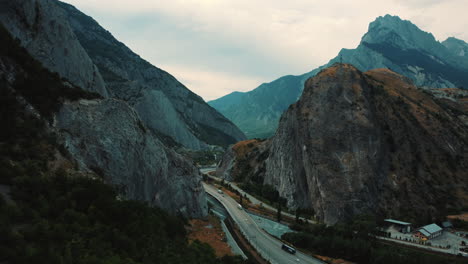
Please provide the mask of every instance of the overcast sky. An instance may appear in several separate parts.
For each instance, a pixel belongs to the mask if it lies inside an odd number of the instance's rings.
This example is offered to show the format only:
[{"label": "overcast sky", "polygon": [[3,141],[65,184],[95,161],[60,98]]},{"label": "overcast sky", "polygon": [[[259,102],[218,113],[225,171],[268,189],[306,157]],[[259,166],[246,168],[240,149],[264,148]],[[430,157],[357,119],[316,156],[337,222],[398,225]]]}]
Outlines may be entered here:
[{"label": "overcast sky", "polygon": [[296,75],[304,73],[326,63],[338,53],[341,48],[355,48],[367,30],[368,24],[377,17],[387,14],[396,15],[411,21],[424,31],[431,32],[438,40],[443,41],[450,35],[468,41],[468,0],[276,0],[64,0],[92,17],[135,52],[156,66],[169,72],[189,88],[207,101],[218,98],[233,91],[249,91],[264,82],[269,82],[285,75],[292,74]]}]

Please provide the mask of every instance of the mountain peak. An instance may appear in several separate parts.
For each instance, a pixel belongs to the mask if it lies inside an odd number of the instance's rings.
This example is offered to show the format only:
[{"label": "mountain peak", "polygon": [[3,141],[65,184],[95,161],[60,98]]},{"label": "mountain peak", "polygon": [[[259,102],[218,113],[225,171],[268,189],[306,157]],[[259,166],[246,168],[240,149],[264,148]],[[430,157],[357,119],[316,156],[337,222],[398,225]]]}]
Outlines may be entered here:
[{"label": "mountain peak", "polygon": [[467,57],[468,55],[468,43],[462,40],[458,39],[454,37],[449,37],[443,42],[442,43],[453,55],[463,57]]},{"label": "mountain peak", "polygon": [[368,32],[362,38],[361,42],[378,44],[381,43],[391,44],[393,46],[405,49],[431,50],[433,49],[432,44],[436,41],[433,35],[420,29],[410,21],[401,19],[399,16],[386,15],[379,17],[374,21],[369,24]]}]

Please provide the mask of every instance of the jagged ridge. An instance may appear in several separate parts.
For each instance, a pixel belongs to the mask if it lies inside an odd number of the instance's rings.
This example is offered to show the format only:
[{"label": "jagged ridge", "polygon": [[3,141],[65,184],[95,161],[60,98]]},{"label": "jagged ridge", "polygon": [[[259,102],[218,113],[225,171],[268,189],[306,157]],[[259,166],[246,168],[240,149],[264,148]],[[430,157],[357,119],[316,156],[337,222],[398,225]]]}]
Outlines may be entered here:
[{"label": "jagged ridge", "polygon": [[274,134],[280,117],[290,104],[295,103],[302,93],[305,80],[317,74],[320,70],[330,66],[342,59],[343,62],[352,64],[362,71],[366,71],[378,68],[388,68],[413,80],[416,85],[437,88],[468,87],[468,61],[461,54],[468,52],[468,43],[451,37],[442,43],[437,42],[431,34],[422,31],[409,21],[403,20],[396,16],[387,15],[383,17],[378,17],[374,22],[370,23],[368,32],[364,35],[360,44],[356,49],[342,49],[339,54],[328,63],[312,71],[299,76],[285,76],[267,84],[263,84],[250,92],[231,94],[209,102],[214,107],[241,128],[249,138],[260,137],[268,137]]}]

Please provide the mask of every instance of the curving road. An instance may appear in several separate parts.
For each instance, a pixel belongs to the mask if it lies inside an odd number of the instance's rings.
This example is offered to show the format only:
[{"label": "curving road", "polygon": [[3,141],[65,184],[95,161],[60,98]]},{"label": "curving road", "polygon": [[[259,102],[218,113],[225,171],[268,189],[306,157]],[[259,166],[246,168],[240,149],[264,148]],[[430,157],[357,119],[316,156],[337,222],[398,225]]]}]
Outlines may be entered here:
[{"label": "curving road", "polygon": [[[225,180],[225,182],[230,184],[232,188],[238,191],[241,195],[245,195],[254,205],[260,205],[260,204],[265,208],[276,213],[277,209],[269,205],[264,203],[248,193],[247,193],[236,185],[235,183]],[[219,182],[223,180],[222,179],[208,174],[209,172],[216,171],[216,168],[212,167],[208,167],[210,168],[204,168],[200,169],[200,172],[207,175],[210,178],[214,180]],[[281,214],[290,218],[295,219],[296,216],[292,214],[282,211]],[[311,224],[316,224],[316,222],[312,220],[304,218],[305,217],[300,217],[301,221],[306,221]]]},{"label": "curving road", "polygon": [[295,255],[290,254],[281,249],[282,242],[270,236],[258,226],[255,222],[243,209],[239,209],[236,201],[227,195],[221,194],[218,193],[216,188],[210,185],[203,183],[205,191],[219,201],[226,209],[244,235],[262,256],[273,264],[290,264],[295,263],[320,264],[325,263],[317,259],[313,258],[298,251]]}]

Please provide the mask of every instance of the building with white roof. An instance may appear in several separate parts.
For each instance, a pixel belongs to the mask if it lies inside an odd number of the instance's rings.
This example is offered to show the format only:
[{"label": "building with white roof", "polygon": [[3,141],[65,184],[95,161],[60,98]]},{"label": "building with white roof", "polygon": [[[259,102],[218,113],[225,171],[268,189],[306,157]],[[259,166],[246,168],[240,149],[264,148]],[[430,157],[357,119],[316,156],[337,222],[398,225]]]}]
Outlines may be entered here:
[{"label": "building with white roof", "polygon": [[385,219],[384,222],[393,226],[400,232],[404,233],[408,233],[411,232],[411,223],[401,221],[392,219]]},{"label": "building with white roof", "polygon": [[425,240],[431,239],[440,236],[442,233],[442,228],[436,224],[432,223],[434,224],[427,225],[420,228],[419,228],[415,234],[415,236]]}]

